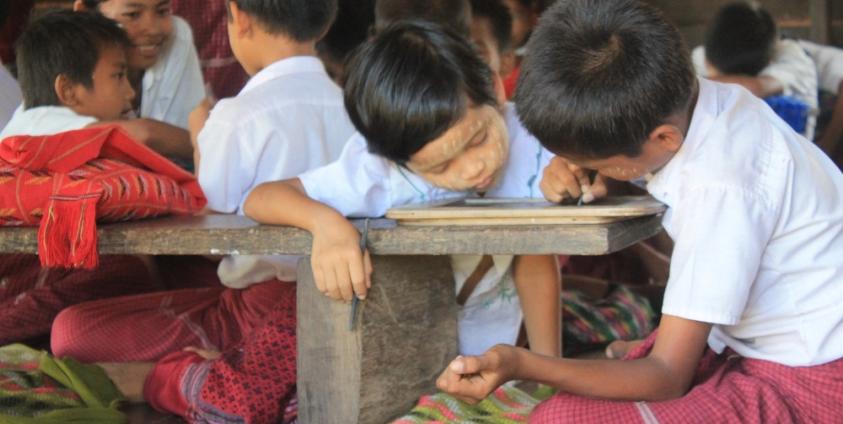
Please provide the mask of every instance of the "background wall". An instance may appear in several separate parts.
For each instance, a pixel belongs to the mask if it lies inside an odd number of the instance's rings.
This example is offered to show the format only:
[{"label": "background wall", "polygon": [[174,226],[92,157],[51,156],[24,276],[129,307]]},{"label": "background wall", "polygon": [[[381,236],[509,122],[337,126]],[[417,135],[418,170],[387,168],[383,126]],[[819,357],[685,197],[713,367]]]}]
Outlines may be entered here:
[{"label": "background wall", "polygon": [[[843,0],[760,0],[761,4],[772,13],[777,20],[783,34],[790,37],[811,39],[819,42],[833,44],[843,49]],[[661,8],[680,29],[685,36],[690,47],[701,44],[706,22],[720,6],[733,0],[644,0]],[[35,0],[39,8],[73,4],[71,0]]]}]

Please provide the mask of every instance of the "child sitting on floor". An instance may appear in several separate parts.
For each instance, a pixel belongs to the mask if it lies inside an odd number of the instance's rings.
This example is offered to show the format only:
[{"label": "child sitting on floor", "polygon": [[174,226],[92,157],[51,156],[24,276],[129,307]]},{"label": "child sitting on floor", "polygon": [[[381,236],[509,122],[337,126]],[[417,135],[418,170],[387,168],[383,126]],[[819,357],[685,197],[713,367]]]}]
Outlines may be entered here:
[{"label": "child sitting on floor", "polygon": [[839,405],[843,399],[843,224],[843,176],[819,149],[776,116],[762,101],[740,87],[696,78],[678,31],[653,7],[633,0],[569,0],[552,7],[533,36],[515,102],[527,128],[547,147],[577,166],[598,171],[601,176],[622,180],[649,179],[646,190],[668,206],[662,223],[675,242],[659,330],[621,360],[580,360],[543,357],[511,346],[497,346],[481,356],[456,358],[437,381],[440,388],[466,400],[477,401],[506,380],[525,379],[551,384],[561,392],[535,409],[530,422],[832,422],[839,419]]},{"label": "child sitting on floor", "polygon": [[[19,110],[3,132],[0,138],[19,134],[46,135],[83,128],[99,121],[117,119],[128,108],[134,93],[126,78],[128,39],[123,31],[112,21],[95,14],[59,11],[50,13],[31,23],[18,41],[17,65],[24,99],[24,110]],[[57,313],[66,307],[84,301],[145,292],[160,288],[149,275],[141,259],[128,256],[103,256],[98,269],[93,271],[50,269],[41,267],[36,255],[3,255],[0,261],[0,344],[24,340],[47,334]]]},{"label": "child sitting on floor", "polygon": [[[499,107],[491,72],[464,38],[435,24],[418,21],[390,26],[360,50],[350,63],[345,85],[345,104],[359,133],[349,141],[338,162],[303,174],[297,179],[260,185],[248,196],[244,208],[247,215],[260,222],[298,226],[314,233],[312,261],[316,283],[328,297],[350,301],[354,295],[365,299],[371,270],[369,260],[358,248],[359,235],[345,217],[382,217],[388,208],[411,203],[463,198],[477,192],[496,197],[530,197],[539,195],[539,174],[552,157],[522,127],[512,107]],[[459,318],[460,351],[467,353],[480,351],[498,342],[514,343],[521,320],[520,308],[523,304],[531,349],[553,357],[559,355],[559,276],[553,256],[488,257],[483,276],[461,310]],[[468,276],[477,272],[482,256],[453,256],[457,293],[462,292]],[[415,76],[408,79],[404,70]],[[515,297],[516,286],[521,305]]]}]

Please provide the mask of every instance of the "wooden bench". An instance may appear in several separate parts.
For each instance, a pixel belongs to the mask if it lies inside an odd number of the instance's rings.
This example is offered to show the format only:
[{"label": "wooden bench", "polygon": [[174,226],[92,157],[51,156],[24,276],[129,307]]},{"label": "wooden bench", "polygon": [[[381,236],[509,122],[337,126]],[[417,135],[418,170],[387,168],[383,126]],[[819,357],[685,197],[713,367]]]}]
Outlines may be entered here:
[{"label": "wooden bench", "polygon": [[[302,423],[384,423],[408,411],[421,395],[434,392],[435,377],[457,353],[457,308],[448,254],[554,254],[602,255],[616,251],[656,234],[661,228],[659,217],[651,216],[607,224],[464,227],[398,227],[394,221],[382,219],[370,221],[369,246],[374,262],[373,287],[367,300],[362,302],[355,330],[349,330],[349,305],[325,298],[314,286],[308,259],[300,262],[297,296],[298,332],[298,377],[299,417]],[[199,217],[179,217],[99,226],[99,254],[201,254],[224,255],[270,254],[308,255],[311,245],[310,233],[295,228],[259,225],[244,217],[225,215],[210,215]],[[0,253],[35,253],[37,249],[36,228],[5,228],[0,230]]]}]

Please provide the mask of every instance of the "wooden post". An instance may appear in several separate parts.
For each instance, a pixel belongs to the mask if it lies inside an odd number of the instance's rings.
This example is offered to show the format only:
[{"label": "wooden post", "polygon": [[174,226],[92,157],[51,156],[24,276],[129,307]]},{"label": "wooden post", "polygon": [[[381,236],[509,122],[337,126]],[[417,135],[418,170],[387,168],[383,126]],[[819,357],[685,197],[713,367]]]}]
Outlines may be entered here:
[{"label": "wooden post", "polygon": [[355,329],[349,330],[350,305],[326,298],[313,284],[309,258],[299,262],[297,294],[298,382],[299,418],[302,423],[334,424],[357,423],[385,423],[409,411],[421,395],[435,392],[435,379],[457,352],[457,307],[455,300],[453,275],[448,256],[373,256],[373,285],[366,300],[361,302]]},{"label": "wooden post", "polygon": [[827,0],[810,0],[810,11],[811,25],[810,36],[813,41],[822,44],[826,44],[830,41],[831,13],[830,2]]}]

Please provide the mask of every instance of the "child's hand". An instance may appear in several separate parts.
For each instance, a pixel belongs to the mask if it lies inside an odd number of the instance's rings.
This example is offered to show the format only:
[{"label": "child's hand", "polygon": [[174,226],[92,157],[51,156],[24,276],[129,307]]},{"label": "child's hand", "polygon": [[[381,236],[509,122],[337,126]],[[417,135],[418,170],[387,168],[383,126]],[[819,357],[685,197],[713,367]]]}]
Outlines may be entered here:
[{"label": "child's hand", "polygon": [[540,188],[543,194],[548,201],[555,203],[561,202],[567,198],[578,198],[583,195],[583,203],[591,203],[595,198],[605,197],[607,193],[606,185],[601,175],[595,177],[594,181],[590,181],[587,170],[570,163],[558,156],[553,158],[543,172]]},{"label": "child's hand", "polygon": [[320,292],[333,299],[338,300],[350,301],[354,295],[361,299],[365,299],[368,290],[371,286],[371,276],[372,270],[371,259],[368,251],[362,251],[360,247],[360,235],[354,226],[346,219],[338,215],[336,217],[326,218],[323,225],[313,232],[313,243],[311,255],[311,264],[316,285]]},{"label": "child's hand", "polygon": [[512,365],[515,359],[517,348],[507,345],[496,345],[480,356],[459,356],[450,363],[437,380],[436,384],[439,389],[469,404],[474,404],[484,399],[499,386],[511,379]]}]

